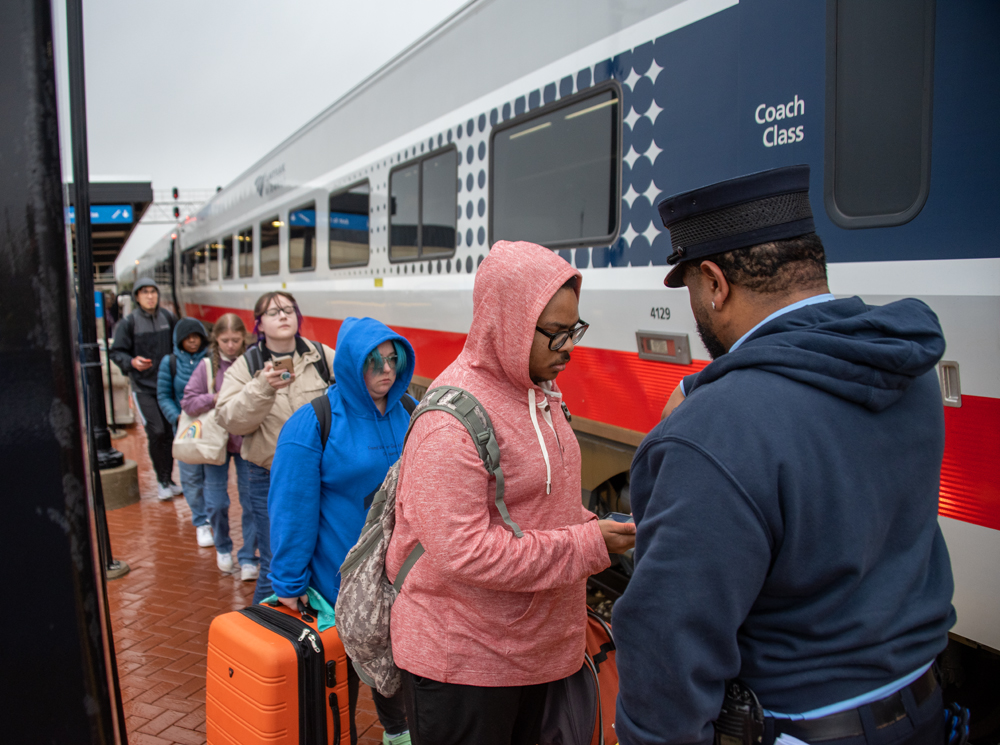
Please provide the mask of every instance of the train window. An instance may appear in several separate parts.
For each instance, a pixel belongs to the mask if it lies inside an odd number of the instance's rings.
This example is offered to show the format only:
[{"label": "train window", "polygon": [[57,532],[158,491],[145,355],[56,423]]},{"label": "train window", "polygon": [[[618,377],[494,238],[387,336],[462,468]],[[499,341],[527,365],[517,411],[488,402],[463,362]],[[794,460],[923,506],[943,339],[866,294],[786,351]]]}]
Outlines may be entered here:
[{"label": "train window", "polygon": [[233,278],[233,236],[230,235],[223,238],[221,242],[220,265],[221,273],[221,279],[228,280]]},{"label": "train window", "polygon": [[456,243],[457,151],[452,148],[430,154],[417,161],[396,169],[390,175],[390,241],[389,254],[392,261],[451,256],[454,252]]},{"label": "train window", "polygon": [[260,246],[260,275],[271,275],[278,274],[280,266],[279,245],[279,231],[282,224],[279,216],[276,215],[263,221],[259,224]]},{"label": "train window", "polygon": [[457,193],[456,189],[457,157],[455,150],[450,150],[422,161],[421,240],[421,257],[428,258],[449,256],[454,252],[456,241],[456,209]]},{"label": "train window", "polygon": [[220,252],[221,244],[217,241],[212,241],[207,246],[206,259],[208,267],[208,281],[217,281],[219,278],[219,265],[218,261]]},{"label": "train window", "polygon": [[181,263],[182,283],[187,286],[192,286],[196,284],[196,279],[195,275],[197,258],[197,248],[189,248],[182,252]]},{"label": "train window", "polygon": [[414,259],[419,257],[419,164],[414,164],[393,172],[390,176],[390,260]]},{"label": "train window", "polygon": [[313,202],[289,211],[289,271],[307,271],[314,270],[316,266],[316,214],[315,203]]},{"label": "train window", "polygon": [[369,235],[370,187],[368,181],[332,195],[329,199],[329,268],[340,268],[352,266],[363,266],[368,264],[370,252]]},{"label": "train window", "polygon": [[935,0],[884,0],[874,3],[863,0],[829,0],[827,7],[827,82],[824,193],[827,212],[834,222],[844,228],[867,228],[898,225],[913,219],[921,210],[929,193]]},{"label": "train window", "polygon": [[253,240],[252,227],[249,227],[237,233],[239,278],[253,277]]},{"label": "train window", "polygon": [[206,284],[208,279],[208,244],[203,244],[198,247],[197,256],[197,284]]},{"label": "train window", "polygon": [[495,128],[491,136],[490,172],[490,240],[527,240],[552,248],[610,243],[616,237],[620,207],[619,188],[620,160],[620,90],[614,82],[572,97]]}]

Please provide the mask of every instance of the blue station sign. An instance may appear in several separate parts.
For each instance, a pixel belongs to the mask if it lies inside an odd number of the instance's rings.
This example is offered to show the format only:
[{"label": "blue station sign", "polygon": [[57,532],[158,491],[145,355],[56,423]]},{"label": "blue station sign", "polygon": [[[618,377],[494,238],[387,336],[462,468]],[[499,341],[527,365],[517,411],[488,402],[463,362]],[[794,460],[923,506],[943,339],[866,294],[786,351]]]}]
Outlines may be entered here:
[{"label": "blue station sign", "polygon": [[[133,223],[133,210],[131,205],[91,205],[90,212],[91,222],[93,224]],[[75,224],[75,208],[70,206],[68,212],[68,217],[70,224]]]}]

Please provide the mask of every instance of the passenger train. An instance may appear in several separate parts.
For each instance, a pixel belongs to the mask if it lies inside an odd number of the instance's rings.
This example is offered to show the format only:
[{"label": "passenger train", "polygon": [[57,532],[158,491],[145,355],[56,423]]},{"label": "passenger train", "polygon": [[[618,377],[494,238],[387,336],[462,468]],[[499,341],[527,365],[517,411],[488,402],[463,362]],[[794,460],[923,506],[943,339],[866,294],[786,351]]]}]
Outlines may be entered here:
[{"label": "passenger train", "polygon": [[[686,291],[663,287],[670,242],[655,210],[663,196],[779,165],[810,164],[812,209],[827,253],[831,291],[881,305],[905,296],[921,297],[938,314],[947,336],[947,353],[939,368],[947,436],[940,491],[940,522],[951,552],[958,619],[949,653],[962,676],[1000,687],[1000,347],[1000,87],[1000,5],[988,0],[809,0],[480,0],[469,3],[264,156],[152,249],[122,280],[153,274],[182,312],[210,323],[227,310],[247,317],[261,292],[284,288],[295,294],[305,317],[303,334],[332,345],[344,317],[373,315],[408,337],[417,351],[417,384],[424,387],[460,352],[469,326],[476,269],[497,239],[524,239],[547,245],[582,271],[581,313],[592,328],[560,381],[584,455],[584,499],[594,508],[628,509],[628,473],[631,456],[681,378],[707,365],[710,358],[698,338]],[[1000,694],[991,714],[1000,730]]]}]

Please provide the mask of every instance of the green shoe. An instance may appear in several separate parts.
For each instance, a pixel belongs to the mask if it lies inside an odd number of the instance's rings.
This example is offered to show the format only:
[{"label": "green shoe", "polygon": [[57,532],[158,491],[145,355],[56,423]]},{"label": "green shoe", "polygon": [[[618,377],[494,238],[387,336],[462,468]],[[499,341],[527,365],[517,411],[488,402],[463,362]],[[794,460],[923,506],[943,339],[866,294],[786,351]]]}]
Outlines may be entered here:
[{"label": "green shoe", "polygon": [[387,734],[383,733],[383,737],[382,739],[383,745],[411,745],[411,740],[409,732],[407,731],[390,739]]}]

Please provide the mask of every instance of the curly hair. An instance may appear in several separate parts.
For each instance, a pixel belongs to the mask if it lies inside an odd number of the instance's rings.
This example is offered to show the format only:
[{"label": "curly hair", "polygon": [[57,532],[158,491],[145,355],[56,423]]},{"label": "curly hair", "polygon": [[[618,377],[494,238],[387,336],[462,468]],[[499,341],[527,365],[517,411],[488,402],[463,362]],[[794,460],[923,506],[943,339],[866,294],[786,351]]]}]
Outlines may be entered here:
[{"label": "curly hair", "polygon": [[701,261],[711,261],[717,264],[730,283],[760,294],[785,294],[797,288],[814,286],[827,282],[825,253],[821,240],[814,232],[793,238],[775,241],[712,255],[690,262],[691,266],[700,265]]}]

